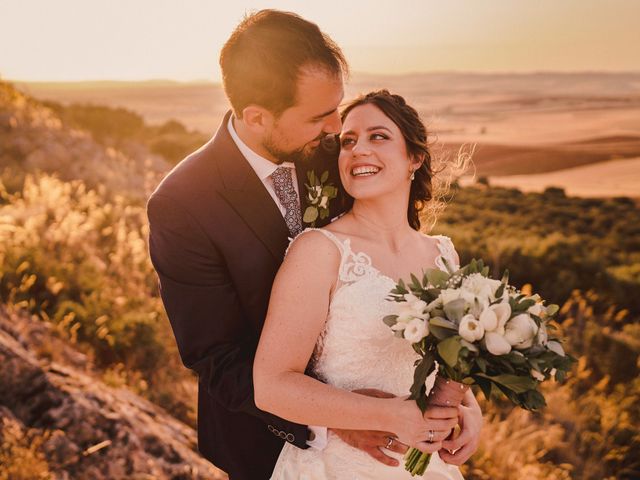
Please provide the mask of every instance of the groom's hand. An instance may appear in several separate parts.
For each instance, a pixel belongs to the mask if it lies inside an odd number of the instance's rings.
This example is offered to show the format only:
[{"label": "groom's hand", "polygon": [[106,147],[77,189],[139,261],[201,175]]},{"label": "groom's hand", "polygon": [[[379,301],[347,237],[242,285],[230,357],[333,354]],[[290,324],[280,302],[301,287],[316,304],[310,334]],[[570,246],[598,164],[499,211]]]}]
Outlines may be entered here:
[{"label": "groom's hand", "polygon": [[[330,428],[330,430],[335,433],[346,443],[365,452],[383,464],[391,466],[398,466],[399,462],[395,459],[385,454],[384,451],[388,450],[403,454],[407,451],[407,446],[394,440],[388,448],[385,448],[389,441],[389,438],[395,436],[391,433],[387,432],[364,430],[347,430]],[[380,390],[372,389],[353,390],[356,393],[379,398],[393,398],[394,395]]]}]

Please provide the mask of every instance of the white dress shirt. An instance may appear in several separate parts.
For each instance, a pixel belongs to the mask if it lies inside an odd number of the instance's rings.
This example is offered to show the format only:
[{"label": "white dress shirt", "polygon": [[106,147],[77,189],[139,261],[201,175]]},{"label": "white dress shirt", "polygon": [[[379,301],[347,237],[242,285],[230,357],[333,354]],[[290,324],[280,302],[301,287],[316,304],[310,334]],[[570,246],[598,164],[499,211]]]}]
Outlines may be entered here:
[{"label": "white dress shirt", "polygon": [[[278,165],[256,153],[247,146],[240,138],[235,130],[233,123],[233,116],[231,114],[227,127],[232,138],[238,148],[262,182],[284,218],[286,213],[286,209],[280,202],[276,194],[271,176],[277,168],[282,166],[292,169],[292,174],[293,184],[297,194],[299,194],[295,165],[290,162],[284,162]],[[310,439],[306,442],[309,446],[320,450],[324,449],[327,443],[327,427],[309,426],[311,432]]]},{"label": "white dress shirt", "polygon": [[240,139],[233,125],[233,115],[231,115],[228,124],[228,130],[232,138],[240,151],[246,159],[261,181],[279,209],[284,219],[286,212],[285,207],[282,206],[276,194],[271,176],[275,172],[278,167],[285,167],[292,170],[291,173],[295,190],[299,197],[299,190],[297,180],[295,164],[288,162],[284,162],[279,165],[263,157],[252,150]]}]

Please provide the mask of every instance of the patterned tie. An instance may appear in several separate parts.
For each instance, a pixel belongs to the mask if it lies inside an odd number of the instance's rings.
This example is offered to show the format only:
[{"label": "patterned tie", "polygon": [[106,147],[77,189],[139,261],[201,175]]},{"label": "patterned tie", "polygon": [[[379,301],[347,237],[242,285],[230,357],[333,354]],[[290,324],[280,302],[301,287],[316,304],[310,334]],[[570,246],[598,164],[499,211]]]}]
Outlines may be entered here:
[{"label": "patterned tie", "polygon": [[297,236],[302,230],[302,217],[299,203],[299,199],[294,187],[291,173],[293,169],[285,167],[278,167],[271,176],[273,183],[275,192],[281,204],[285,209],[285,221],[291,235],[293,237]]}]

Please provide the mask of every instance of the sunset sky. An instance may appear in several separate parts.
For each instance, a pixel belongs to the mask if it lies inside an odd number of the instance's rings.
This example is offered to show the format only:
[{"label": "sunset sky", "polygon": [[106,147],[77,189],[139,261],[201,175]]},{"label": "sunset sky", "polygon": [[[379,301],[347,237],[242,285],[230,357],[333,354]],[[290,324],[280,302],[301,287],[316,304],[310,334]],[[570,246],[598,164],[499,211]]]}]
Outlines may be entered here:
[{"label": "sunset sky", "polygon": [[343,47],[354,71],[393,74],[423,71],[511,71],[640,70],[640,0],[546,0],[524,1],[502,0],[387,0],[294,1],[120,0],[103,1],[93,0],[0,0],[0,77],[15,80],[80,80],[113,79],[128,80],[161,79],[220,81],[217,59],[221,46],[245,12],[262,8],[276,8],[295,12],[316,23]]}]

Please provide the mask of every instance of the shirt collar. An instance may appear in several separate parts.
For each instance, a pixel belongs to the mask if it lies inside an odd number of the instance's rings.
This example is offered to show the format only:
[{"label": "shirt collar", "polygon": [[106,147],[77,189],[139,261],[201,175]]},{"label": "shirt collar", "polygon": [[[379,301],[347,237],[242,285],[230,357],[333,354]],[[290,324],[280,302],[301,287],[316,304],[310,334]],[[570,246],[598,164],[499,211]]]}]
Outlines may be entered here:
[{"label": "shirt collar", "polygon": [[283,162],[282,164],[278,165],[260,155],[255,152],[242,141],[235,130],[233,123],[234,116],[230,115],[227,127],[232,138],[240,151],[246,159],[259,178],[263,181],[272,175],[279,166],[290,168],[295,170],[295,165],[290,162]]}]

